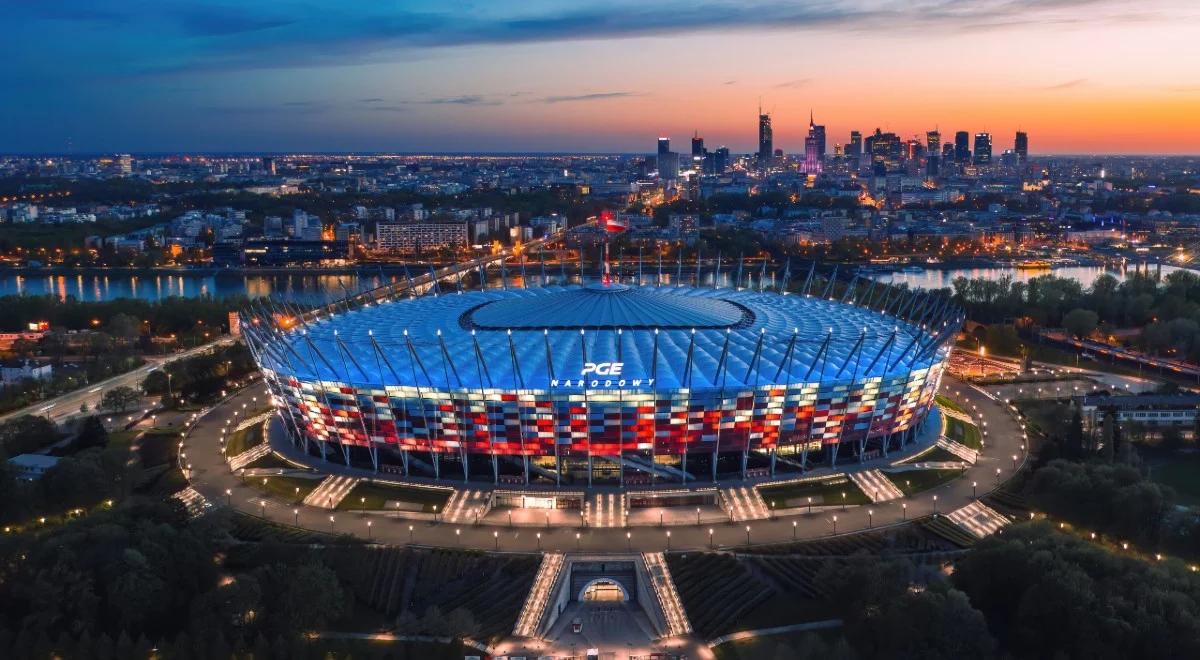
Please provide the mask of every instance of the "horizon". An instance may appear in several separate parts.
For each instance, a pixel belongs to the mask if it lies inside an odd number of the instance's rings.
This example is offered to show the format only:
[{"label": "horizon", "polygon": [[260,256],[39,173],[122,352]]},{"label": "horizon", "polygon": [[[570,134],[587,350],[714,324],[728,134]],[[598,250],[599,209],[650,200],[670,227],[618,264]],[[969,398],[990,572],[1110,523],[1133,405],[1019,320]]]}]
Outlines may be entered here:
[{"label": "horizon", "polygon": [[1017,129],[1029,133],[1031,154],[1191,156],[1200,152],[1200,76],[1186,57],[1200,22],[1200,8],[1184,0],[1151,0],[1134,8],[1115,0],[996,0],[901,2],[897,0],[833,0],[817,5],[780,0],[683,2],[583,1],[566,8],[548,0],[486,3],[407,0],[386,7],[356,1],[323,8],[304,0],[272,0],[248,6],[228,1],[63,0],[51,6],[1,0],[13,30],[0,47],[0,82],[16,101],[0,108],[0,154],[125,153],[575,153],[604,154],[651,153],[656,138],[665,133],[684,143],[695,132],[740,154],[754,151],[758,105],[773,117],[776,144],[787,153],[801,153],[810,110],[827,127],[829,152],[855,129],[869,134],[876,126],[906,138],[935,129],[992,133],[997,152],[1009,147]]}]

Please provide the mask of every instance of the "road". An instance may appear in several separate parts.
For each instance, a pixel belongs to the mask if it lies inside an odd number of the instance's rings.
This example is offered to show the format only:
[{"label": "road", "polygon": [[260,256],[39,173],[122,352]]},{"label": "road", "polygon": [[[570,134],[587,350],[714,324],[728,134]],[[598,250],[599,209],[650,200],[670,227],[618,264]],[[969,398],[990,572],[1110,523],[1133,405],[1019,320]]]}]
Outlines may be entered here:
[{"label": "road", "polygon": [[564,524],[540,527],[469,521],[458,524],[432,521],[426,513],[411,517],[401,513],[332,511],[266,498],[231,472],[220,455],[219,434],[226,420],[233,420],[253,396],[263,396],[261,385],[248,388],[202,416],[186,438],[186,452],[193,469],[189,477],[192,485],[214,504],[231,506],[245,513],[321,532],[350,533],[379,543],[478,548],[483,550],[618,552],[745,547],[747,543],[764,544],[825,537],[902,523],[909,519],[954,510],[989,492],[1013,474],[1027,457],[1022,430],[1003,404],[970,386],[946,377],[942,390],[970,410],[977,410],[985,423],[986,445],[977,464],[967,469],[963,477],[915,496],[881,504],[813,512],[740,523],[723,522],[660,527],[600,528]]},{"label": "road", "polygon": [[237,337],[224,337],[215,341],[167,356],[156,356],[147,358],[147,364],[133,370],[87,386],[51,399],[41,401],[30,406],[0,416],[0,423],[27,414],[46,417],[57,424],[80,414],[81,405],[86,404],[89,410],[96,410],[105,391],[118,387],[125,386],[137,389],[144,378],[151,372],[175,361],[188,358],[220,346],[228,345],[237,341]]}]

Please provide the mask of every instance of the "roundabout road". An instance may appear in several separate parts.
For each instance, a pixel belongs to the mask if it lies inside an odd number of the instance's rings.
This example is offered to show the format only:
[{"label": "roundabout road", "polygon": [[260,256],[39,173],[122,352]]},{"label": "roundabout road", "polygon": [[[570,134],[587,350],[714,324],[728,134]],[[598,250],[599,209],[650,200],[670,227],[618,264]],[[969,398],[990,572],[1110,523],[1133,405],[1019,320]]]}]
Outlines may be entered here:
[{"label": "roundabout road", "polygon": [[967,409],[982,416],[986,444],[975,465],[967,468],[963,476],[939,487],[909,497],[880,504],[826,510],[745,522],[658,527],[598,528],[575,525],[552,525],[544,527],[435,522],[427,516],[409,518],[397,513],[332,511],[269,498],[246,484],[228,468],[220,451],[220,433],[227,420],[233,419],[231,430],[252,406],[251,397],[263,398],[262,384],[255,384],[214,407],[197,420],[184,441],[185,463],[192,466],[187,476],[193,487],[215,505],[229,505],[239,511],[275,522],[321,532],[347,533],[378,543],[470,548],[493,551],[623,552],[745,547],[748,542],[755,545],[806,540],[888,526],[935,513],[947,513],[961,507],[992,490],[1009,478],[1027,457],[1021,426],[1004,405],[971,386],[946,376],[940,391]]}]

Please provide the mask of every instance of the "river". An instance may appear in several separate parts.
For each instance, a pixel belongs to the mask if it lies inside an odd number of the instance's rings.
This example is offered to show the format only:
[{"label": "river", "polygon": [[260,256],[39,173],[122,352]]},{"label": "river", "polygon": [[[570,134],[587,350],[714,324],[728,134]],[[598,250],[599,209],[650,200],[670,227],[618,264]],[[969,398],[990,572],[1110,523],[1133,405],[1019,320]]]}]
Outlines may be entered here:
[{"label": "river", "polygon": [[[403,276],[372,274],[294,274],[246,275],[229,273],[215,274],[8,274],[0,276],[0,295],[51,295],[63,299],[70,297],[84,301],[100,301],[126,297],[157,300],[172,296],[186,297],[244,295],[251,297],[268,297],[301,302],[316,303],[341,297],[345,293],[377,287],[387,281],[398,281]],[[1007,275],[1020,282],[1048,274],[1076,279],[1085,287],[1090,286],[1101,274],[1109,273],[1121,280],[1126,274],[1106,270],[1098,266],[1067,266],[1046,270],[1020,270],[1010,267],[929,269],[919,272],[890,272],[871,275],[881,282],[904,283],[917,288],[949,288],[956,277],[999,279]],[[509,272],[511,285],[520,286],[517,273]],[[1180,268],[1164,265],[1162,269],[1163,276]],[[647,265],[645,277],[649,280],[655,268]],[[706,272],[704,279],[711,283],[711,273]],[[729,273],[724,271],[722,279],[728,279]],[[488,282],[495,287],[500,282]]]}]

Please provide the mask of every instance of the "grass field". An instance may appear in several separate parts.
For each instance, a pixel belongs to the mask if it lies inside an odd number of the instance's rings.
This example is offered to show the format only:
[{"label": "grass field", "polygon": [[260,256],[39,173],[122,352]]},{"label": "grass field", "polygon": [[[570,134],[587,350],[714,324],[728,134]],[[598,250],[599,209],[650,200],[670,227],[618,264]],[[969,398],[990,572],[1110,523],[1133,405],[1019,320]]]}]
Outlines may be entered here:
[{"label": "grass field", "polygon": [[776,658],[809,657],[818,649],[826,649],[830,644],[843,645],[844,641],[838,629],[796,632],[724,643],[714,648],[713,651],[717,660],[772,660]]},{"label": "grass field", "polygon": [[908,496],[931,489],[954,480],[962,475],[962,470],[913,470],[905,472],[887,475],[889,479],[903,492]]},{"label": "grass field", "polygon": [[955,418],[947,418],[947,437],[955,441],[974,449],[980,449],[982,445],[982,436],[978,427]]},{"label": "grass field", "polygon": [[1176,491],[1180,503],[1194,507],[1200,506],[1200,453],[1177,453],[1166,458],[1163,462],[1154,464],[1150,472],[1151,478],[1155,481],[1171,487]]},{"label": "grass field", "polygon": [[935,397],[935,402],[939,405],[949,409],[963,413],[966,413],[966,410],[952,400],[938,393]]},{"label": "grass field", "polygon": [[433,512],[435,506],[442,511],[451,494],[449,490],[438,490],[412,487],[394,486],[367,481],[360,481],[338,505],[338,510],[381,510],[387,508],[389,501],[407,502],[421,505],[421,510],[428,513]]},{"label": "grass field", "polygon": [[226,455],[230,457],[236,456],[247,450],[261,443],[264,438],[262,424],[254,424],[247,428],[230,433],[227,437],[226,442]]},{"label": "grass field", "polygon": [[257,477],[249,477],[245,479],[247,485],[268,495],[290,502],[298,503],[321,483],[321,479],[310,479],[283,475],[281,476]]},{"label": "grass field", "polygon": [[760,487],[759,491],[764,501],[769,503],[773,501],[780,504],[779,508],[805,506],[808,504],[808,498],[812,498],[812,505],[849,505],[868,504],[870,500],[848,477],[835,477],[819,480],[775,486]]},{"label": "grass field", "polygon": [[943,462],[947,461],[962,462],[962,458],[940,447],[935,446],[928,451],[921,453],[903,461],[903,463],[934,462]]}]

